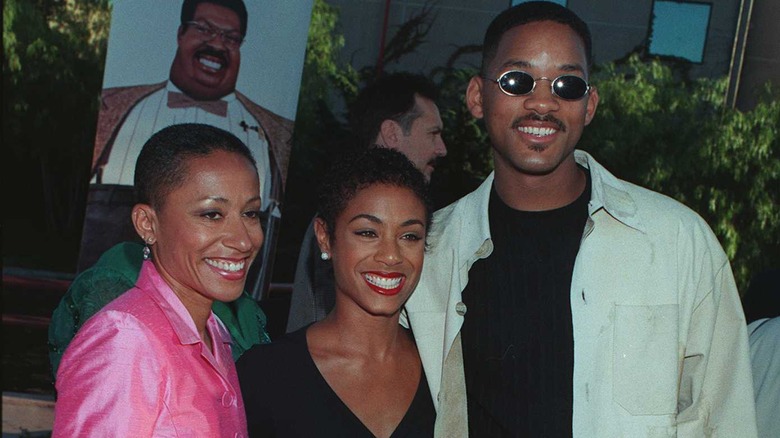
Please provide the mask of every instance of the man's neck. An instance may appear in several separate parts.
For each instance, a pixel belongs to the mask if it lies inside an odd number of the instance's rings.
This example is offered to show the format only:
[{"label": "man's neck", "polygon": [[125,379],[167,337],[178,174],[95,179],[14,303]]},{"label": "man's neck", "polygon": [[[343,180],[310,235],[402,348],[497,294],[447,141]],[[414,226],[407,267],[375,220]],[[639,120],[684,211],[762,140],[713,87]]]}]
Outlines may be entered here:
[{"label": "man's neck", "polygon": [[587,178],[584,171],[579,168],[573,158],[564,162],[552,172],[542,175],[536,175],[520,172],[516,169],[496,166],[494,185],[497,193],[504,203],[515,210],[528,211],[546,211],[556,209],[568,205],[576,200],[582,193],[586,186]]}]

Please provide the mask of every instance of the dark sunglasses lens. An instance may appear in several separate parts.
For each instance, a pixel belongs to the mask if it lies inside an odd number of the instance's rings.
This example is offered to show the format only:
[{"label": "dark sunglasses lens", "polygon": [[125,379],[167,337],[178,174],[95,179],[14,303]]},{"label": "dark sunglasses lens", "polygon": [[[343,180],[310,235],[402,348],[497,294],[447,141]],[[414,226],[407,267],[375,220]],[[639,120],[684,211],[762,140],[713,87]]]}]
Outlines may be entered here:
[{"label": "dark sunglasses lens", "polygon": [[553,84],[554,93],[564,99],[574,100],[582,98],[588,92],[588,86],[584,79],[577,76],[569,75],[564,75],[556,79]]},{"label": "dark sunglasses lens", "polygon": [[519,71],[510,71],[505,73],[498,79],[498,83],[501,89],[507,93],[513,95],[524,95],[529,93],[532,91],[534,84],[534,79],[526,73]]}]

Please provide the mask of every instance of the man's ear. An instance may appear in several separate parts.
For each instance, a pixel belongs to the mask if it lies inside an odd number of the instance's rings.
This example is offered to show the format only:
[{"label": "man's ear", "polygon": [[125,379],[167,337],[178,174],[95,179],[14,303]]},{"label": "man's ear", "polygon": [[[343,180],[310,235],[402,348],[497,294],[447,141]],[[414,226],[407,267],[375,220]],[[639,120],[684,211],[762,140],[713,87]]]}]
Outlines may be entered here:
[{"label": "man's ear", "polygon": [[380,129],[376,143],[387,148],[396,149],[400,142],[400,138],[403,134],[401,126],[395,121],[390,119],[386,119],[380,124]]},{"label": "man's ear", "polygon": [[157,219],[155,210],[149,204],[142,204],[138,203],[133,207],[131,216],[134,227],[137,233],[145,243],[152,244],[156,242],[158,230]]},{"label": "man's ear", "polygon": [[314,230],[318,245],[321,251],[326,253],[331,254],[330,233],[326,224],[321,218],[317,217],[314,221]]},{"label": "man's ear", "polygon": [[587,102],[585,122],[586,126],[591,122],[595,115],[599,100],[598,90],[595,86],[591,86],[591,88],[588,93]]},{"label": "man's ear", "polygon": [[476,75],[470,79],[466,92],[466,104],[473,117],[480,119],[484,116],[482,100],[483,100],[483,95],[482,91],[484,84],[483,80],[480,76]]}]

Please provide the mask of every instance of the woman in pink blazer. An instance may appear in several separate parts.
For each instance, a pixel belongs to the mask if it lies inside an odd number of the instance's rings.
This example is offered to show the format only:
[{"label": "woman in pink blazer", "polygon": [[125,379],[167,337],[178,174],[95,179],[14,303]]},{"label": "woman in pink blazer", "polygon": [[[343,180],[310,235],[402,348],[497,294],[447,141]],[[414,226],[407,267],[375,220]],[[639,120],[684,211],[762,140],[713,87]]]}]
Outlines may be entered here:
[{"label": "woman in pink blazer", "polygon": [[56,379],[55,437],[177,437],[246,436],[246,418],[231,351],[231,337],[220,320],[210,311],[213,301],[234,301],[243,291],[246,274],[263,241],[259,179],[251,153],[241,141],[229,133],[207,125],[173,125],[155,134],[144,146],[137,161],[134,179],[139,201],[131,215],[136,230],[145,243],[143,266],[135,287],[113,301],[85,323],[64,354]]}]

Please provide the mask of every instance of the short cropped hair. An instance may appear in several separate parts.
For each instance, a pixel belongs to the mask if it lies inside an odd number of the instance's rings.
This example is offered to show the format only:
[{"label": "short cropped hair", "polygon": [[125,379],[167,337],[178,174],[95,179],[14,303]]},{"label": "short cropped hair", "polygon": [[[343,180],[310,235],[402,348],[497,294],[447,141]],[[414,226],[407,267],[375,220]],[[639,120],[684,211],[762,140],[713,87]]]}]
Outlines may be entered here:
[{"label": "short cropped hair", "polygon": [[426,233],[430,228],[432,208],[428,192],[428,186],[423,175],[406,156],[395,150],[378,147],[356,150],[352,153],[346,153],[336,159],[325,175],[319,191],[317,216],[324,221],[331,239],[334,240],[335,222],[358,192],[373,185],[386,185],[409,189],[422,203],[425,209]]},{"label": "short cropped hair", "polygon": [[207,156],[218,150],[239,154],[256,167],[256,162],[247,146],[233,134],[210,125],[200,124],[179,124],[167,127],[154,134],[144,145],[136,162],[134,181],[137,201],[158,209],[163,206],[166,196],[173,190],[181,186],[186,178],[188,171],[188,159]]},{"label": "short cropped hair", "polygon": [[587,66],[589,70],[593,62],[592,55],[592,40],[590,31],[586,23],[568,8],[549,1],[533,1],[521,3],[505,10],[492,21],[487,30],[483,41],[481,73],[486,75],[488,66],[495,56],[501,39],[506,32],[518,26],[535,22],[546,21],[552,21],[569,26],[582,40],[586,54]]},{"label": "short cropped hair", "polygon": [[181,11],[181,26],[186,27],[188,22],[193,21],[193,18],[198,5],[202,3],[209,3],[221,6],[231,10],[235,12],[239,19],[241,28],[240,31],[242,37],[246,37],[248,16],[246,6],[242,0],[184,0]]},{"label": "short cropped hair", "polygon": [[431,80],[419,74],[403,73],[393,73],[381,77],[365,87],[358,95],[350,110],[350,124],[358,147],[368,147],[373,145],[381,129],[382,123],[386,120],[394,120],[400,125],[405,135],[409,135],[413,123],[422,113],[415,103],[416,94],[435,102],[438,97],[438,90]]}]

